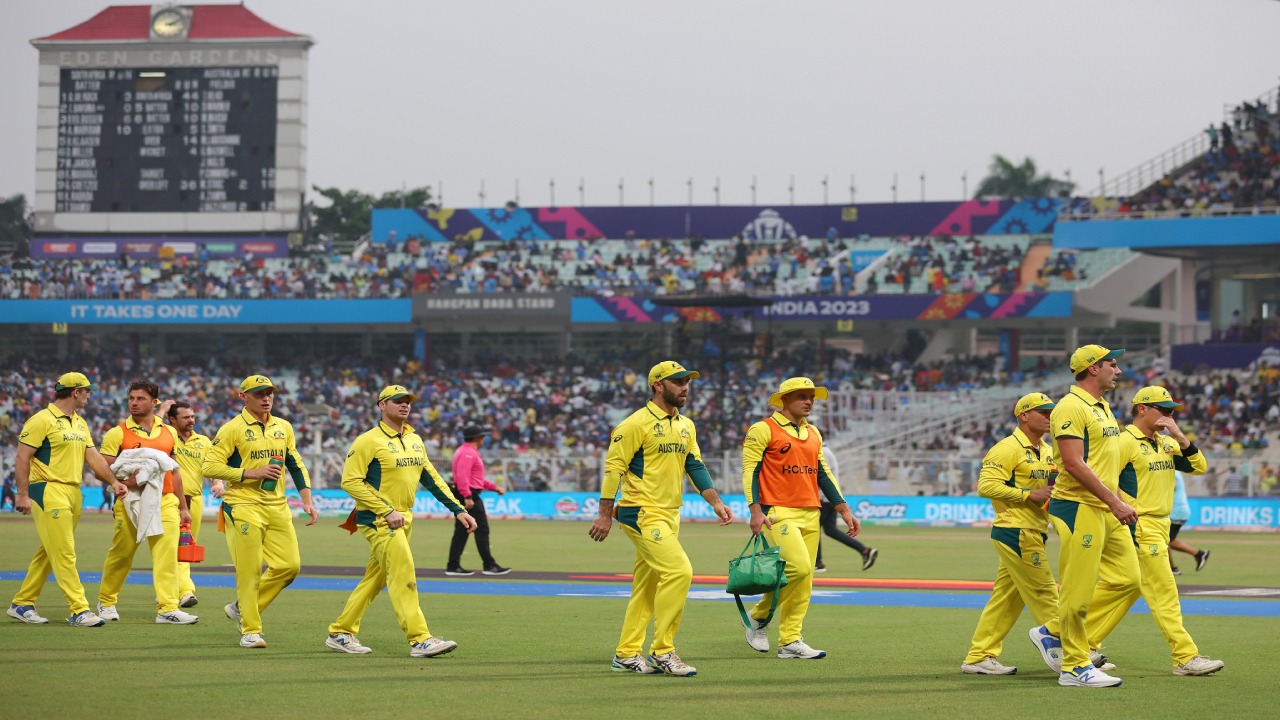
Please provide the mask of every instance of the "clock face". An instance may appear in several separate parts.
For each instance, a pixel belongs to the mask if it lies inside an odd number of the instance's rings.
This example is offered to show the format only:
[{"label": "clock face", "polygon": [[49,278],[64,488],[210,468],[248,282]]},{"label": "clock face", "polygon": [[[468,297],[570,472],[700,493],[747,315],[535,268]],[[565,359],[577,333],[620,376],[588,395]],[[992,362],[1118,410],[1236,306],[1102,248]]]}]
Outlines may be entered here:
[{"label": "clock face", "polygon": [[186,29],[186,18],[181,12],[174,10],[165,10],[156,14],[152,20],[152,31],[156,37],[170,38],[182,35]]}]

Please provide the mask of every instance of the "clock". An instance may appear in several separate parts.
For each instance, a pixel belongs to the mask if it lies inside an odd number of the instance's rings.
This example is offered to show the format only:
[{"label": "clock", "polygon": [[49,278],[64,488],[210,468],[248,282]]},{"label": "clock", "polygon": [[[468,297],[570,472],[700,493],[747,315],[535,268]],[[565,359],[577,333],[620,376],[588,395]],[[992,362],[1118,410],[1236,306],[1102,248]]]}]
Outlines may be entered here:
[{"label": "clock", "polygon": [[187,19],[184,13],[176,9],[164,9],[152,16],[151,29],[153,36],[160,38],[173,38],[185,35],[187,28]]}]

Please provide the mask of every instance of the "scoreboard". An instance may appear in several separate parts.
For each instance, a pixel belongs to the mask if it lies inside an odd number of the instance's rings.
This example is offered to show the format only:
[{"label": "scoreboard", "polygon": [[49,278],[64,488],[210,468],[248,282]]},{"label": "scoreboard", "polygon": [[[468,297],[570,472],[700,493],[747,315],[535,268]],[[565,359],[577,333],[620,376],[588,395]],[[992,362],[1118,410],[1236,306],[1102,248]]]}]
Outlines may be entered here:
[{"label": "scoreboard", "polygon": [[269,212],[275,210],[277,107],[279,71],[276,66],[238,66],[230,67],[102,68],[61,68],[58,97],[55,204],[57,213],[149,213],[154,212],[219,213]]}]

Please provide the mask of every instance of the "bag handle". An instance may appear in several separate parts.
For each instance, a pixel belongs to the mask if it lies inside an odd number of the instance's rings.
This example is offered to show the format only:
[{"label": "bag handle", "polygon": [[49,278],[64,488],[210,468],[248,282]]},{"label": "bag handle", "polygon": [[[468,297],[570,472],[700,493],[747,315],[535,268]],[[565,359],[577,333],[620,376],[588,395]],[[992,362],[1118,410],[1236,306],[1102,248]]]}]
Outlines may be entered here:
[{"label": "bag handle", "polygon": [[752,535],[738,557],[747,557],[761,551],[769,550],[773,547],[764,536],[763,532]]}]

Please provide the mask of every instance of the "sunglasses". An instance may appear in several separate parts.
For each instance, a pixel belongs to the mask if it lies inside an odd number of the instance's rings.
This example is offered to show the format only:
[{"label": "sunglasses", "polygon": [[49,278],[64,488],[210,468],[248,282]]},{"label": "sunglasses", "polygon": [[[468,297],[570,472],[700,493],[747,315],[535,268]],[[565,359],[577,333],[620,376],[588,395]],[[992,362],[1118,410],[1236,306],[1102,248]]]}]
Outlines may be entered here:
[{"label": "sunglasses", "polygon": [[1159,411],[1162,415],[1167,416],[1172,416],[1176,409],[1174,408],[1155,405],[1146,405],[1149,407],[1153,408]]}]

